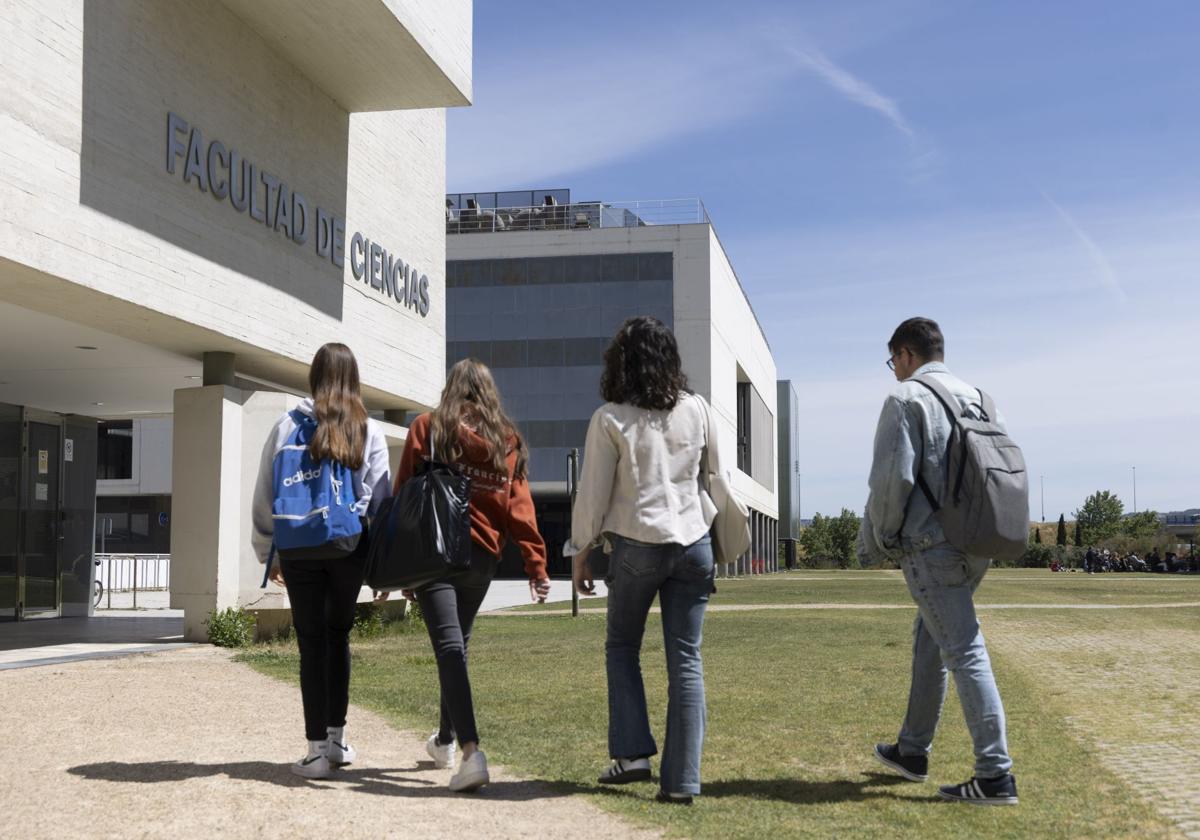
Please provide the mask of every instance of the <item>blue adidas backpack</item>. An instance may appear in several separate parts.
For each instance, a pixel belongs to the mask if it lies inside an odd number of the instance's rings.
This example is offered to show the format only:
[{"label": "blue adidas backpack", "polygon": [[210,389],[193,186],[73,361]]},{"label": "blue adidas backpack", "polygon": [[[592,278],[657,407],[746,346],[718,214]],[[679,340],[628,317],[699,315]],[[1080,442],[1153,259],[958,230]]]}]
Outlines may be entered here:
[{"label": "blue adidas backpack", "polygon": [[349,554],[353,548],[353,541],[346,540],[362,534],[362,525],[359,515],[352,509],[356,501],[353,486],[353,472],[341,463],[330,459],[318,461],[311,456],[310,445],[317,428],[316,420],[296,408],[288,414],[295,424],[295,429],[275,454],[274,465],[272,518],[274,527],[274,540],[266,571],[269,575],[275,551],[319,547],[336,541],[351,542]]}]

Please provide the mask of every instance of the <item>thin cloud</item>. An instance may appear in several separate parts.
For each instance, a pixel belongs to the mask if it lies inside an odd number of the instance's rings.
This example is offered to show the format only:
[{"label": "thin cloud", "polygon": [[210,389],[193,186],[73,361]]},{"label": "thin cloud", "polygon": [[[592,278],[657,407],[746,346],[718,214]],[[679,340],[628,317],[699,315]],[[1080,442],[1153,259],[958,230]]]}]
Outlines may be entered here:
[{"label": "thin cloud", "polygon": [[1102,285],[1121,303],[1127,302],[1128,298],[1109,259],[1090,235],[1083,229],[1069,212],[1044,191],[1040,191],[1041,196],[1054,210],[1071,231],[1087,253],[1097,272]]},{"label": "thin cloud", "polygon": [[896,129],[911,140],[916,140],[916,133],[894,100],[882,94],[871,85],[833,62],[819,50],[811,47],[804,49],[792,46],[787,49],[802,65],[813,72],[831,87],[856,104],[877,112],[890,122]]}]

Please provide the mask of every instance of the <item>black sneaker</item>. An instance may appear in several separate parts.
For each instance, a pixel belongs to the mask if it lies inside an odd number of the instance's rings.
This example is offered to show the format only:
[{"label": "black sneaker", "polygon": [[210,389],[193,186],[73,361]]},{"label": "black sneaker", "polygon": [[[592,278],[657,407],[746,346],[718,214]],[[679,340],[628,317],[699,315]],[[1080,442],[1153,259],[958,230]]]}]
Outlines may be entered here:
[{"label": "black sneaker", "polygon": [[693,796],[685,794],[670,794],[661,790],[655,796],[657,802],[664,803],[688,806],[693,805]]},{"label": "black sneaker", "polygon": [[906,756],[900,755],[898,744],[875,744],[874,755],[877,761],[910,781],[919,782],[928,781],[928,757],[924,755],[920,756]]},{"label": "black sneaker", "polygon": [[967,782],[957,785],[939,787],[939,795],[943,800],[979,805],[1017,805],[1018,799],[1015,778],[1011,773],[997,778],[989,779],[975,777]]},{"label": "black sneaker", "polygon": [[650,761],[644,757],[636,759],[615,759],[610,767],[599,777],[598,782],[602,784],[620,785],[650,780],[651,776]]}]

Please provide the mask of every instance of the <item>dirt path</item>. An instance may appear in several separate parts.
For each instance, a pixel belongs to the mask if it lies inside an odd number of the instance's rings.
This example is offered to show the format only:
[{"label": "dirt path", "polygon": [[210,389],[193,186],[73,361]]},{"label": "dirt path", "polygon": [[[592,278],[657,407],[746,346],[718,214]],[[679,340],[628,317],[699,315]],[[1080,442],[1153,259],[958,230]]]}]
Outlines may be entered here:
[{"label": "dirt path", "polygon": [[395,731],[377,716],[352,707],[347,732],[363,758],[332,780],[312,783],[290,775],[286,765],[303,751],[299,690],[234,662],[220,649],[198,647],[157,654],[0,672],[0,701],[12,745],[21,746],[0,768],[0,786],[5,835],[24,838],[131,837],[377,838],[390,837],[657,837],[635,830],[568,791],[492,771],[493,784],[474,796],[453,795],[444,787],[450,772],[434,770],[423,749],[423,736]]}]

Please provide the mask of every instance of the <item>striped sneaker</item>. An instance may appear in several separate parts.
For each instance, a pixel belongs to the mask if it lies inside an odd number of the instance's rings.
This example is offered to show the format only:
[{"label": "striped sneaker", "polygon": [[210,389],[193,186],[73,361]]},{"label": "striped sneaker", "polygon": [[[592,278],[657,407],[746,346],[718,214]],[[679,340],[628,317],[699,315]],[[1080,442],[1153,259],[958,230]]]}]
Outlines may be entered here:
[{"label": "striped sneaker", "polygon": [[975,777],[963,784],[939,787],[939,795],[943,800],[979,805],[1017,805],[1018,799],[1015,778],[1011,773],[997,778],[989,779]]}]

